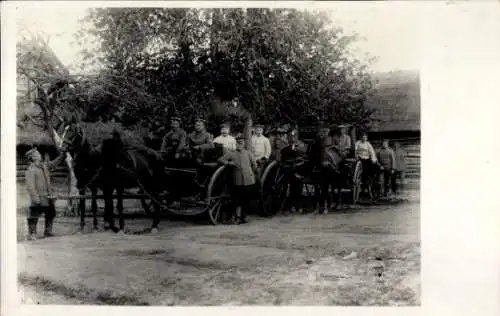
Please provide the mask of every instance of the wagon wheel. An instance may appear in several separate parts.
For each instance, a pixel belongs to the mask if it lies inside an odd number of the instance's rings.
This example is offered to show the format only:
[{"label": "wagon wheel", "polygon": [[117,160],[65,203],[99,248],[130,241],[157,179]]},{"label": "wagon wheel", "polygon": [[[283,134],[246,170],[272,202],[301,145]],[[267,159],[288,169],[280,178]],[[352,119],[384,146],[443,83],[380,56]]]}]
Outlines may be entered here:
[{"label": "wagon wheel", "polygon": [[354,170],[352,188],[353,204],[357,204],[359,200],[359,198],[362,188],[362,165],[361,161],[357,161],[355,165],[355,169]]},{"label": "wagon wheel", "polygon": [[383,188],[383,176],[382,174],[378,174],[374,176],[373,176],[370,182],[369,187],[370,199],[371,197],[372,202],[378,202],[382,194]]},{"label": "wagon wheel", "polygon": [[165,199],[158,195],[154,195],[154,199],[152,199],[149,195],[152,193],[147,192],[142,188],[140,188],[139,193],[147,196],[145,197],[140,198],[140,201],[143,209],[148,216],[152,216],[153,215],[152,210],[155,206],[159,206],[160,210],[165,210],[166,206],[167,206],[167,202]]},{"label": "wagon wheel", "polygon": [[281,210],[287,197],[288,183],[277,161],[273,161],[268,165],[264,171],[261,180],[260,193],[263,216],[274,216]]},{"label": "wagon wheel", "polygon": [[229,188],[227,179],[228,173],[224,171],[228,169],[224,166],[220,166],[215,172],[210,179],[207,189],[207,199],[206,197],[207,206],[205,209],[209,217],[211,224],[216,225],[221,223],[227,220],[230,214],[230,204],[231,200],[230,199]]}]

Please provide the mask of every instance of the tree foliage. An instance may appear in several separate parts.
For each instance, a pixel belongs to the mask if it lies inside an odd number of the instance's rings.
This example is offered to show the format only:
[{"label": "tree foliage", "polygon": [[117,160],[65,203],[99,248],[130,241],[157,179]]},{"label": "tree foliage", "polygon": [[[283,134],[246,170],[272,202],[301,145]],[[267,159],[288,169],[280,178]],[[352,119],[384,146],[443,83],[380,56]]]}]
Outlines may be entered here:
[{"label": "tree foliage", "polygon": [[[372,90],[370,75],[365,64],[349,56],[349,47],[356,38],[345,34],[329,20],[325,13],[284,9],[202,9],[132,8],[99,8],[89,10],[78,38],[83,46],[89,41],[95,40],[96,48],[84,51],[83,69],[98,65],[100,70],[95,79],[81,82],[80,88],[87,104],[87,120],[106,119],[112,115],[125,126],[162,126],[168,115],[176,113],[191,123],[194,116],[216,116],[213,104],[237,98],[244,109],[251,113],[254,120],[264,123],[310,123],[319,119],[332,122],[349,122],[364,126],[371,114],[364,104]],[[214,123],[222,118],[215,117]]]}]

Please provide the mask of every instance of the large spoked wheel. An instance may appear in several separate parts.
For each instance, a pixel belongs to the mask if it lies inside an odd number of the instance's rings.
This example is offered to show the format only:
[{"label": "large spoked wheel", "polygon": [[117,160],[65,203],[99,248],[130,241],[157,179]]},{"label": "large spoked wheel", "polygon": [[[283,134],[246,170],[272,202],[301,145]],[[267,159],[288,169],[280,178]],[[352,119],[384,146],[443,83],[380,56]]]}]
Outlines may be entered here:
[{"label": "large spoked wheel", "polygon": [[283,209],[287,196],[288,186],[288,182],[277,161],[273,161],[264,170],[261,180],[260,192],[262,212],[262,216],[273,216]]},{"label": "large spoked wheel", "polygon": [[372,202],[378,202],[382,194],[383,188],[383,174],[382,174],[378,172],[377,174],[371,177],[371,180],[369,185],[369,189],[370,197]]},{"label": "large spoked wheel", "polygon": [[227,176],[228,178],[227,168],[224,166],[220,166],[212,176],[208,184],[206,201],[207,205],[206,210],[211,224],[216,225],[220,224],[228,220],[230,216],[231,202]]},{"label": "large spoked wheel", "polygon": [[361,161],[357,161],[355,165],[353,176],[352,191],[353,200],[353,204],[357,204],[359,201],[360,194],[362,189],[362,174],[363,170]]}]

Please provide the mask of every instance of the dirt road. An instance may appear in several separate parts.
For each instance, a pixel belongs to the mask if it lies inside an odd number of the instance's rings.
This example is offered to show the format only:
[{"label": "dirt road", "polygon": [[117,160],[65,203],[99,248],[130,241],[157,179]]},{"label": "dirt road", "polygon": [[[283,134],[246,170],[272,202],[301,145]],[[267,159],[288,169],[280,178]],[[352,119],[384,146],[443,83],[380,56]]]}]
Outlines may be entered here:
[{"label": "dirt road", "polygon": [[[417,191],[406,194],[407,201],[394,205],[363,207],[347,207],[328,215],[307,215],[281,216],[270,219],[254,218],[248,225],[234,226],[205,226],[177,223],[165,223],[157,235],[114,235],[104,232],[75,235],[77,219],[59,218],[56,230],[62,237],[19,243],[18,250],[20,290],[25,294],[22,299],[24,303],[55,304],[179,305],[385,305],[420,305],[420,207]],[[148,220],[128,220],[126,226],[139,230],[150,224]]]}]

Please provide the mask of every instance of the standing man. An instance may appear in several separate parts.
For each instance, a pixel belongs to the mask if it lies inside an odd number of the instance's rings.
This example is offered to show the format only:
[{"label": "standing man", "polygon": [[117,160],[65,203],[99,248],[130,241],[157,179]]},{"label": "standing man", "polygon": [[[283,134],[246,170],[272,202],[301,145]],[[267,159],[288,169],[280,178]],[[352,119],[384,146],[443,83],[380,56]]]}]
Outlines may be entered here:
[{"label": "standing man", "polygon": [[236,211],[236,223],[238,224],[247,223],[245,208],[251,204],[252,189],[256,182],[257,164],[255,158],[251,152],[245,149],[245,138],[243,134],[238,134],[236,138],[236,150],[227,152],[219,160],[220,163],[232,167],[232,181],[231,200],[233,201]]},{"label": "standing man", "polygon": [[367,133],[363,133],[361,141],[356,142],[355,147],[355,155],[356,159],[360,159],[362,163],[363,171],[363,181],[366,181],[367,177],[374,173],[377,166],[377,160],[375,152],[372,145],[368,141],[368,137]]},{"label": "standing man", "polygon": [[306,154],[305,144],[299,140],[297,131],[293,130],[289,135],[288,140],[288,146],[282,149],[281,154],[281,161],[287,173],[287,177],[289,180],[290,190],[290,194],[285,203],[285,211],[290,211],[290,213],[298,212],[303,214],[302,203],[302,193],[303,185],[301,181],[303,177],[304,167],[303,160]]},{"label": "standing man", "polygon": [[405,184],[406,159],[407,155],[406,151],[402,148],[400,143],[398,141],[394,142],[395,154],[395,160],[396,162],[395,167],[395,171],[392,184],[392,191],[397,194],[398,189],[396,179],[398,177],[400,178],[401,184]]},{"label": "standing man", "polygon": [[167,158],[172,159],[178,160],[186,146],[187,142],[187,133],[180,126],[181,121],[179,117],[172,117],[170,121],[171,130],[164,136],[160,151],[166,154]]},{"label": "standing man", "polygon": [[55,207],[50,180],[50,170],[53,169],[63,161],[66,156],[66,152],[62,152],[55,160],[43,163],[41,154],[35,147],[26,153],[25,157],[32,162],[26,171],[25,176],[27,188],[29,193],[31,202],[27,221],[29,233],[28,240],[36,240],[38,219],[41,214],[45,214],[45,226],[44,237],[52,237],[53,222],[56,215]]},{"label": "standing man", "polygon": [[226,123],[222,124],[221,125],[221,135],[215,138],[213,141],[215,143],[221,144],[225,149],[234,150],[236,149],[236,139],[232,136],[230,134],[230,125]]},{"label": "standing man", "polygon": [[387,196],[389,191],[390,183],[394,181],[393,177],[395,170],[396,161],[395,160],[395,154],[393,150],[389,146],[389,140],[383,140],[382,144],[382,148],[378,154],[380,164],[383,171],[384,177],[384,196]]},{"label": "standing man", "polygon": [[251,144],[252,152],[257,162],[259,169],[259,176],[262,168],[266,161],[270,158],[271,154],[271,146],[268,138],[263,135],[264,126],[260,124],[255,124],[255,134],[251,138]]}]

